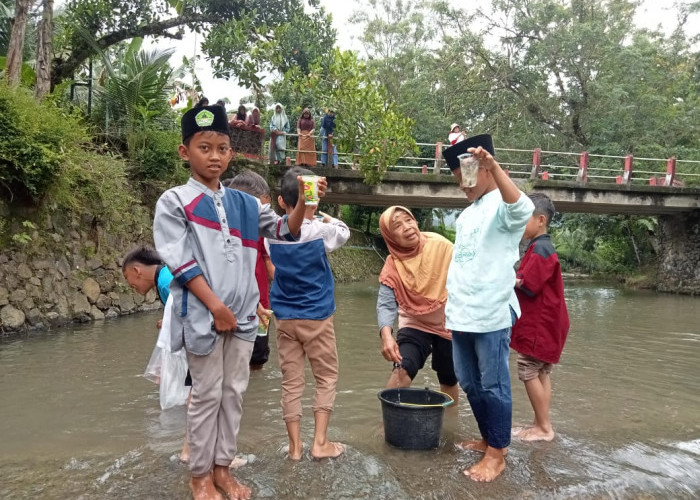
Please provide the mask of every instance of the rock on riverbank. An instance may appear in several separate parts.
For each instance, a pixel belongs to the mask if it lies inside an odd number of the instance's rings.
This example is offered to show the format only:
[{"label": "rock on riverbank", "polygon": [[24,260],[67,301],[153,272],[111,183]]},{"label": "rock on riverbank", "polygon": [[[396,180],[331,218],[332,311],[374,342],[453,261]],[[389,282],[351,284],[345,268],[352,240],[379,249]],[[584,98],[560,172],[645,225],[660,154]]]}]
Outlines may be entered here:
[{"label": "rock on riverbank", "polygon": [[[96,239],[94,233],[73,229],[66,234],[52,233],[50,237],[53,245],[23,250],[5,250],[0,252],[0,335],[30,329],[37,330],[60,326],[75,322],[99,321],[137,312],[157,309],[161,307],[153,290],[144,297],[133,292],[122,278],[120,258],[136,244],[131,241],[126,241],[103,234]],[[338,282],[358,281],[378,276],[383,263],[381,258],[373,249],[370,240],[361,233],[353,231],[353,235],[345,248],[331,254],[331,264]]]}]

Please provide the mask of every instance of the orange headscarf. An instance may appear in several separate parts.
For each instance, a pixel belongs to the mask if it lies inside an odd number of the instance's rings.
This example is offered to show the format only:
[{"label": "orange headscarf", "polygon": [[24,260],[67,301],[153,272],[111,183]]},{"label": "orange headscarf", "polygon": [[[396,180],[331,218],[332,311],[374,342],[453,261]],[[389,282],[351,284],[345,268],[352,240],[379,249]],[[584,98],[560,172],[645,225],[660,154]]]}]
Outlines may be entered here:
[{"label": "orange headscarf", "polygon": [[383,212],[379,220],[379,227],[390,253],[379,276],[379,281],[393,289],[399,306],[409,314],[422,315],[435,311],[444,305],[447,299],[446,282],[448,268],[451,260],[453,244],[441,235],[428,232],[421,232],[419,242],[416,246],[409,248],[399,246],[392,231],[391,222],[397,210],[403,211],[415,220],[414,216],[407,208],[399,206],[391,206]]}]

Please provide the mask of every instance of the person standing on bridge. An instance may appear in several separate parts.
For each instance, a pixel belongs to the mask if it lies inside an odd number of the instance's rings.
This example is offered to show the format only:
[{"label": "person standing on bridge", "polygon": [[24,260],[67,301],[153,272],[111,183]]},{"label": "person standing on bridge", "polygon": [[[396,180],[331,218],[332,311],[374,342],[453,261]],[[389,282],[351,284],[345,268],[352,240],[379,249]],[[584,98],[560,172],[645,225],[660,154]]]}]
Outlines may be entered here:
[{"label": "person standing on bridge", "polygon": [[297,123],[298,145],[298,151],[295,164],[297,166],[316,167],[316,156],[314,132],[315,132],[315,122],[308,107],[304,109]]},{"label": "person standing on bridge", "polygon": [[[515,281],[514,263],[519,259],[519,243],[534,207],[532,201],[520,191],[495,160],[491,135],[484,134],[466,139],[445,150],[443,156],[464,193],[472,204],[463,211],[456,221],[456,239],[447,278],[446,328],[452,329],[454,366],[458,380],[468,399],[482,438],[458,443],[459,448],[485,453],[481,460],[463,472],[474,481],[492,481],[505,470],[505,456],[511,437],[512,401],[508,360],[511,329],[520,312],[519,304],[513,288]],[[468,172],[469,156],[479,161],[475,182],[463,182],[461,168]]]},{"label": "person standing on bridge", "polygon": [[274,163],[282,165],[285,163],[286,153],[286,134],[289,132],[290,126],[288,118],[281,103],[276,103],[274,113],[270,122],[271,140],[274,144]]},{"label": "person standing on bridge", "polygon": [[[445,304],[448,296],[445,286],[449,264],[452,256],[453,244],[441,235],[429,232],[421,232],[413,215],[408,209],[400,206],[391,206],[383,212],[379,220],[380,231],[390,253],[379,276],[380,285],[377,303],[377,318],[382,345],[381,352],[386,360],[393,362],[394,368],[387,384],[388,388],[409,387],[417,372],[422,369],[428,357],[432,354],[432,368],[436,371],[441,390],[457,401],[459,393],[453,362],[451,332],[445,328]],[[399,328],[395,340],[392,333],[397,314],[399,319]]]},{"label": "person standing on bridge", "polygon": [[320,133],[322,147],[321,162],[321,166],[324,167],[327,165],[328,157],[328,142],[330,137],[332,145],[332,164],[333,168],[338,168],[338,159],[337,148],[333,141],[334,130],[336,126],[335,121],[336,116],[334,110],[329,109],[322,119]]},{"label": "person standing on bridge", "polygon": [[459,126],[457,123],[453,123],[450,128],[450,132],[448,136],[448,140],[451,146],[455,145],[455,144],[464,140],[465,138],[465,133],[461,131]]}]

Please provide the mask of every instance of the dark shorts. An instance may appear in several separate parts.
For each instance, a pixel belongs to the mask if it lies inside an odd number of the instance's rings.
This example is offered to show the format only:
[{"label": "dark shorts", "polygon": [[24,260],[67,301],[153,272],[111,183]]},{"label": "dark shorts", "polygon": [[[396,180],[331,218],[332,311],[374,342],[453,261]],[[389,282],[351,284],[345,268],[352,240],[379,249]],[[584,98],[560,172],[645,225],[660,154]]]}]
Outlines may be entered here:
[{"label": "dark shorts", "polygon": [[432,352],[432,360],[431,367],[437,374],[440,385],[451,386],[458,384],[454,369],[452,353],[452,342],[436,335],[411,328],[401,328],[397,333],[397,341],[402,358],[402,366],[413,381],[419,370],[423,368],[428,357]]},{"label": "dark shorts", "polygon": [[269,334],[264,336],[256,336],[250,362],[250,365],[260,366],[265,364],[268,360],[270,351],[269,344]]}]

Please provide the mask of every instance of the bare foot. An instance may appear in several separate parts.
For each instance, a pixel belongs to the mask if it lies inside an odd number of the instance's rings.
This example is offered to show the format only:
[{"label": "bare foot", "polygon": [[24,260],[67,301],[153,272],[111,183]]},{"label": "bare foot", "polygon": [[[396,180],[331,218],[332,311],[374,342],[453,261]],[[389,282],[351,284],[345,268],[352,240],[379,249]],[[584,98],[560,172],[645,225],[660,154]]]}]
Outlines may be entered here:
[{"label": "bare foot", "polygon": [[248,463],[248,460],[242,457],[238,456],[236,456],[229,465],[230,470],[231,469],[236,469]]},{"label": "bare foot", "polygon": [[213,482],[219,489],[221,489],[229,500],[247,500],[251,498],[251,490],[246,486],[238,482],[230,475],[228,467],[218,466],[218,465],[214,467]]},{"label": "bare foot", "polygon": [[179,461],[184,464],[189,464],[190,457],[189,448],[185,446],[181,452],[179,456]]},{"label": "bare foot", "polygon": [[462,472],[474,481],[481,482],[491,482],[503,472],[505,468],[505,450],[501,450],[489,447],[486,451],[484,457],[477,463]]},{"label": "bare foot", "polygon": [[194,500],[224,500],[220,493],[216,489],[211,474],[201,477],[191,477],[189,484]]},{"label": "bare foot", "polygon": [[299,443],[297,447],[291,443],[283,447],[281,451],[286,452],[287,456],[290,460],[297,461],[301,460],[303,453],[303,443]]},{"label": "bare foot", "polygon": [[527,441],[552,441],[554,437],[554,432],[552,428],[548,431],[536,426],[531,427],[518,429],[513,431],[513,436],[520,440]]},{"label": "bare foot", "polygon": [[485,453],[488,447],[486,440],[483,439],[479,440],[468,440],[456,443],[455,446],[459,449],[467,451],[467,450],[476,451],[481,453]]},{"label": "bare foot", "polygon": [[327,441],[324,446],[318,446],[314,444],[311,450],[311,454],[314,459],[333,458],[337,458],[345,452],[345,447],[342,443],[336,442]]}]

